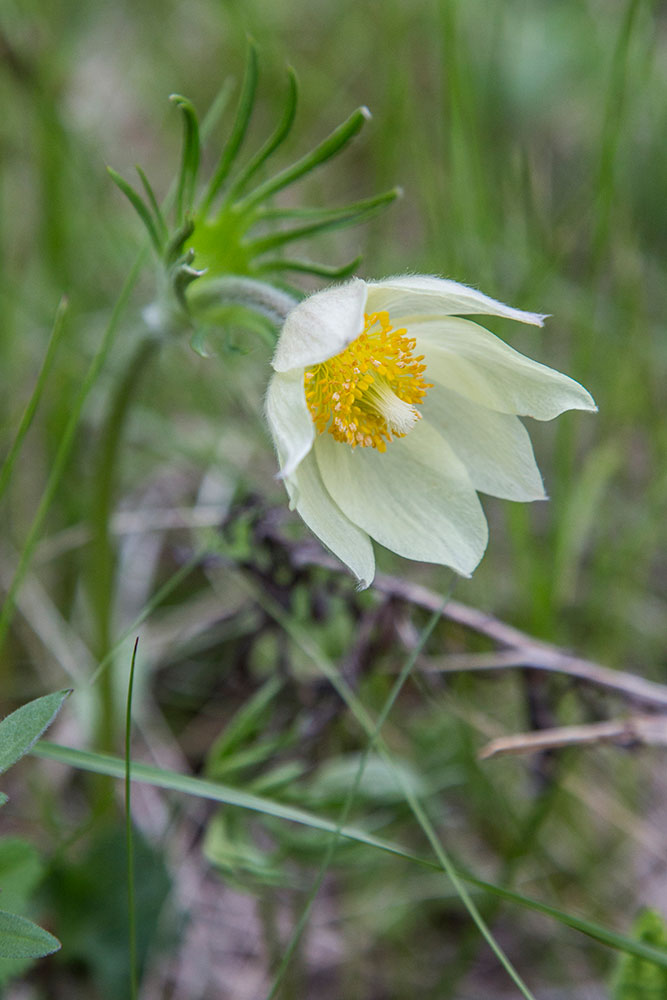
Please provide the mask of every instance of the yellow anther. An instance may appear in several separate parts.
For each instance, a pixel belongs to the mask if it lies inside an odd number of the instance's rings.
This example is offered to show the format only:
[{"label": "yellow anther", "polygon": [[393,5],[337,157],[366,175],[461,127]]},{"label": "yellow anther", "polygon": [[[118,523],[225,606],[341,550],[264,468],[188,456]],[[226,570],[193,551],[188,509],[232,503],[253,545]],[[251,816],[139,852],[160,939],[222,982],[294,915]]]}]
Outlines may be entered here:
[{"label": "yellow anther", "polygon": [[421,377],[426,369],[422,356],[414,357],[415,340],[407,336],[406,329],[395,330],[391,327],[388,312],[365,315],[365,326],[361,334],[338,355],[304,372],[304,384],[307,404],[318,433],[329,432],[337,440],[352,446],[373,447],[384,453],[388,442],[409,432],[421,416],[415,407],[421,403],[430,385]]}]

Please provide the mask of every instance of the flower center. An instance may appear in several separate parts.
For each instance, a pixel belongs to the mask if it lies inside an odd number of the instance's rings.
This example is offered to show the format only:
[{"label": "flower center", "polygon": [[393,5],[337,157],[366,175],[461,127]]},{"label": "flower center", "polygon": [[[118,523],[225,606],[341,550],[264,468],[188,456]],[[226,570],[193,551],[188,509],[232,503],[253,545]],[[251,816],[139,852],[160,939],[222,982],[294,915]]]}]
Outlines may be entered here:
[{"label": "flower center", "polygon": [[415,407],[423,400],[429,385],[421,376],[426,369],[422,355],[414,356],[416,341],[408,336],[406,329],[392,329],[387,311],[366,315],[364,330],[344,351],[324,362],[306,370],[304,376],[306,401],[318,432],[328,431],[337,440],[353,446],[374,447],[383,453],[394,437],[404,437],[422,416]]}]

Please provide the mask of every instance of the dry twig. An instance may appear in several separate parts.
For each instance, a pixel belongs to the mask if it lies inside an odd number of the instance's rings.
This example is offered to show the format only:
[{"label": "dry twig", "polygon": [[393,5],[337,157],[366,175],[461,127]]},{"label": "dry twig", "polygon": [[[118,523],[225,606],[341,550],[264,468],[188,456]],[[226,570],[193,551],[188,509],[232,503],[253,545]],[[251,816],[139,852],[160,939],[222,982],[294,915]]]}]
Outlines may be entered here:
[{"label": "dry twig", "polygon": [[[573,655],[551,644],[538,640],[490,615],[451,599],[442,612],[444,617],[491,639],[506,650],[506,655],[475,656],[470,658],[458,657],[447,658],[445,662],[425,668],[446,671],[506,669],[510,667],[520,667],[561,673],[613,691],[634,703],[667,710],[667,686],[646,679],[631,673],[606,667],[597,663]],[[377,576],[374,586],[380,592],[412,603],[429,611],[435,611],[442,607],[442,597],[427,588],[389,576]]]},{"label": "dry twig", "polygon": [[582,725],[574,725],[501,737],[491,740],[478,753],[479,759],[488,759],[492,757],[535,752],[572,746],[608,743],[623,747],[638,745],[648,745],[667,746],[667,716],[657,715],[643,715]]}]

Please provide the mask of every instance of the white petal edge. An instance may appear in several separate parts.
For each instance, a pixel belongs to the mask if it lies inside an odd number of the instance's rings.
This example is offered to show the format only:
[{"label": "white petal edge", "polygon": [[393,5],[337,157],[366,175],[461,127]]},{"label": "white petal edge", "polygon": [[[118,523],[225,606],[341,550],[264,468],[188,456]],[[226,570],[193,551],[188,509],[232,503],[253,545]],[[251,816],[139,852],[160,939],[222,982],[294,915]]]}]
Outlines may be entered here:
[{"label": "white petal edge", "polygon": [[472,288],[454,281],[426,275],[390,277],[381,281],[367,283],[367,312],[388,311],[394,326],[408,322],[413,318],[471,314],[482,315],[495,315],[533,325],[542,326],[546,315],[523,311],[506,305]]},{"label": "white petal edge", "polygon": [[268,425],[278,454],[282,478],[291,475],[311,449],[315,436],[315,429],[305,398],[303,370],[298,370],[294,372],[275,374],[270,381],[266,397],[265,408]]},{"label": "white petal edge", "polygon": [[488,528],[478,497],[461,462],[440,435],[423,420],[406,437],[390,442],[384,454],[373,448],[350,448],[326,434],[317,437],[313,451],[325,486],[334,501],[353,523],[387,548],[406,558],[450,566],[463,576],[469,576],[482,558],[488,539]]},{"label": "white petal edge", "polygon": [[528,432],[517,417],[491,410],[473,403],[454,392],[436,385],[429,390],[420,408],[425,418],[445,439],[465,466],[472,483],[476,490],[505,499],[524,502],[546,499],[541,475],[537,466]]},{"label": "white petal edge", "polygon": [[516,351],[494,335],[471,321],[450,317],[440,319],[416,322],[410,325],[409,333],[417,339],[417,351],[425,356],[426,378],[452,389],[473,402],[500,412],[528,416],[541,420],[550,420],[569,409],[596,410],[596,404],[586,389],[573,379]]},{"label": "white petal edge", "polygon": [[278,341],[272,364],[276,372],[285,372],[298,367],[305,368],[325,361],[339,353],[363,331],[366,296],[366,283],[360,279],[354,279],[344,285],[334,286],[309,296],[288,314]]},{"label": "white petal edge", "polygon": [[349,520],[334,501],[323,484],[314,454],[310,453],[301,463],[293,476],[284,481],[292,503],[306,524],[331,552],[347,566],[358,579],[360,590],[369,587],[375,575],[375,560],[371,541],[367,533]]}]

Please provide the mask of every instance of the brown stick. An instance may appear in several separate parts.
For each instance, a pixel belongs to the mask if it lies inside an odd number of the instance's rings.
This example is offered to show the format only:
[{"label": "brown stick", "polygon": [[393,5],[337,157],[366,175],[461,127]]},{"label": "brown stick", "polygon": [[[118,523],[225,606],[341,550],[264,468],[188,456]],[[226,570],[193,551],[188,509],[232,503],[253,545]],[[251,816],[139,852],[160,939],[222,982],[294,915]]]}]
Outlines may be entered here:
[{"label": "brown stick", "polygon": [[487,743],[478,753],[478,758],[482,759],[513,754],[531,753],[570,746],[609,743],[625,747],[637,744],[663,746],[667,746],[667,716],[644,715],[583,725],[574,725],[496,738]]},{"label": "brown stick", "polygon": [[[432,666],[425,664],[424,668],[442,671],[506,669],[514,666],[562,673],[615,692],[634,703],[667,709],[667,686],[624,671],[612,669],[573,655],[551,644],[538,640],[490,615],[450,599],[442,613],[444,617],[489,638],[507,650],[507,656],[495,655],[486,659],[476,656],[465,663],[462,657],[445,659],[444,664]],[[387,595],[404,600],[431,611],[442,608],[442,597],[425,587],[381,574],[375,579],[374,588]]]}]

